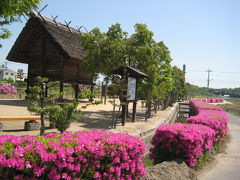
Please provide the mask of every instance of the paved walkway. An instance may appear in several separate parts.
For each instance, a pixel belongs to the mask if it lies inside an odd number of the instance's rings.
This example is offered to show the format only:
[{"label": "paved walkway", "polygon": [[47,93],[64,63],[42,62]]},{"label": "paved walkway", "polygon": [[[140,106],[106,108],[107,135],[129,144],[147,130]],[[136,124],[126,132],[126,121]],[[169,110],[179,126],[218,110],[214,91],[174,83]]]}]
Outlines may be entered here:
[{"label": "paved walkway", "polygon": [[216,155],[214,162],[209,164],[212,167],[209,167],[200,174],[199,179],[202,180],[240,180],[240,119],[236,116],[229,114],[230,122],[229,128],[230,130],[230,141],[227,145],[225,152],[220,153]]}]

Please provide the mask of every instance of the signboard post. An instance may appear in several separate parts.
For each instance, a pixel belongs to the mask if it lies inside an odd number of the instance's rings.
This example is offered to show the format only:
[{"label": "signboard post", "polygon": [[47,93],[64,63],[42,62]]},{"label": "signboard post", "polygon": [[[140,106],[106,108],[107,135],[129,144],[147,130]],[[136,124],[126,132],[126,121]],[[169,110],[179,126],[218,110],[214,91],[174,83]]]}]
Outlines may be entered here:
[{"label": "signboard post", "polygon": [[135,101],[136,99],[136,78],[128,77],[128,81],[127,94],[127,98],[128,96],[127,101]]},{"label": "signboard post", "polygon": [[136,94],[137,90],[137,79],[132,77],[128,77],[128,81],[127,94],[127,98],[128,96],[127,101],[129,102],[133,102],[133,107],[132,118],[132,122],[135,122],[136,114],[136,104],[137,106],[136,98],[137,92]]},{"label": "signboard post", "polygon": [[127,107],[129,102],[133,102],[132,123],[133,121],[134,123],[136,115],[137,97],[137,80],[141,78],[145,78],[149,76],[139,70],[129,66],[122,66],[115,70],[114,69],[114,73],[117,74],[121,75],[121,78],[124,82],[124,86],[122,91],[123,95],[121,102],[122,104],[122,125],[124,126],[126,121]]}]

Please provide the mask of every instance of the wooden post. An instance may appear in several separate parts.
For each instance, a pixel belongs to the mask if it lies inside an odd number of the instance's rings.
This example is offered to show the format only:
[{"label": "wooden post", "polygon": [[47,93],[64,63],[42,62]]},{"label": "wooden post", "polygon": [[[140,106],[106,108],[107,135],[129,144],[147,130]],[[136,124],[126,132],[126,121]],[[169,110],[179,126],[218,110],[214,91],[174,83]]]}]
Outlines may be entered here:
[{"label": "wooden post", "polygon": [[108,81],[106,80],[105,88],[104,95],[104,104],[106,104],[107,98],[107,91]]},{"label": "wooden post", "polygon": [[[42,111],[40,115],[41,117],[41,125],[40,132],[40,136],[43,136],[45,133],[45,125],[44,118],[44,114]],[[41,87],[40,102],[40,107],[43,108],[44,106],[44,86],[41,82]]]},{"label": "wooden post", "polygon": [[[29,87],[30,87],[29,77],[28,77],[28,79],[27,79],[27,88],[26,88],[26,91],[25,91],[27,95],[29,94]],[[28,75],[29,76],[29,75]]]},{"label": "wooden post", "polygon": [[103,83],[102,81],[101,92],[101,101],[103,101]]},{"label": "wooden post", "polygon": [[122,107],[122,125],[125,126],[126,119],[127,113],[127,82],[126,69],[124,69],[122,77],[123,84],[122,82],[123,86],[123,91],[122,104],[123,102]]},{"label": "wooden post", "polygon": [[48,87],[46,83],[45,92],[45,98],[49,97],[48,96]]},{"label": "wooden post", "polygon": [[29,74],[30,65],[29,63],[28,68],[27,80],[26,78],[27,86],[25,91],[27,96],[29,93],[29,89],[30,85],[29,78],[30,80],[29,76],[30,72]]},{"label": "wooden post", "polygon": [[115,126],[115,109],[116,105],[115,98],[115,92],[113,95],[113,106],[112,119],[112,128],[116,127]]},{"label": "wooden post", "polygon": [[[93,85],[91,85],[91,92],[93,95]],[[90,100],[91,103],[93,101],[93,97],[91,97]]]},{"label": "wooden post", "polygon": [[79,84],[75,84],[75,99],[78,100],[79,88]]},{"label": "wooden post", "polygon": [[150,100],[149,104],[149,108],[148,106],[149,109],[148,114],[149,112],[148,117],[149,119],[151,117],[151,113],[152,103]]},{"label": "wooden post", "polygon": [[132,120],[133,124],[134,123],[136,118],[136,113],[137,101],[134,101],[133,104],[132,118]]},{"label": "wooden post", "polygon": [[125,126],[126,118],[126,106],[125,102],[122,106],[122,126]]},{"label": "wooden post", "polygon": [[60,97],[59,98],[62,103],[63,99],[63,84],[64,83],[60,82],[60,91],[59,89],[60,93]]}]

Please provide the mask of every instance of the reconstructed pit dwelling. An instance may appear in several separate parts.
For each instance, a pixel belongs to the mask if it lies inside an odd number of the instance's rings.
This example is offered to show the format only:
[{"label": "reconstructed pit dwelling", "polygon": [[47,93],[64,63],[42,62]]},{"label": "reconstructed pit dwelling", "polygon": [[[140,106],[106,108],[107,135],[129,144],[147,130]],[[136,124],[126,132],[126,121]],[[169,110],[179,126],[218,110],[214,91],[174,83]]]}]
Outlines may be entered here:
[{"label": "reconstructed pit dwelling", "polygon": [[60,81],[60,91],[63,92],[63,83],[68,83],[73,85],[75,90],[75,97],[77,98],[78,93],[79,89],[79,84],[92,85],[93,81],[91,75],[83,71],[82,63],[85,55],[83,49],[80,44],[80,38],[81,34],[80,30],[75,29],[68,26],[55,21],[49,18],[33,14],[26,24],[6,58],[10,61],[28,64],[28,76],[27,80],[28,88],[32,85],[35,80],[37,76],[47,77],[51,81]]}]

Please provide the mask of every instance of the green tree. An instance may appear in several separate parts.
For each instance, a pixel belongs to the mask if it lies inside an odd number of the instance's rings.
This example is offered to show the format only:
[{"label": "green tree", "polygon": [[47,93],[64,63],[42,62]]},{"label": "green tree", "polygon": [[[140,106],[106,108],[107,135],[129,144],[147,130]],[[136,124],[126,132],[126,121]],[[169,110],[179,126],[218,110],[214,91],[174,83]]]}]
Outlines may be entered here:
[{"label": "green tree", "polygon": [[[124,32],[119,24],[111,25],[107,33],[103,33],[97,28],[81,36],[83,48],[86,52],[85,63],[86,70],[91,73],[95,74],[101,73],[107,75],[112,81],[113,74],[113,70],[119,67],[119,66],[128,65],[135,67],[148,75],[150,77],[140,82],[138,90],[139,98],[146,100],[151,106],[151,102],[156,102],[160,99],[165,99],[172,89],[173,84],[172,77],[171,64],[172,58],[171,60],[170,52],[165,44],[162,42],[157,43],[153,38],[153,32],[149,30],[145,24],[135,24],[135,33],[129,37],[126,32]],[[118,87],[123,91],[126,87],[126,82],[120,82]],[[120,100],[123,95],[119,94]]]},{"label": "green tree", "polygon": [[113,70],[122,65],[126,64],[125,56],[126,52],[126,43],[125,41],[127,33],[123,32],[120,26],[120,24],[114,24],[116,25],[112,25],[106,33],[102,33],[98,28],[96,28],[92,30],[88,33],[81,35],[81,44],[83,47],[86,53],[86,55],[84,63],[85,70],[86,70],[96,76],[99,72],[109,77],[111,77],[113,73]]},{"label": "green tree", "polygon": [[26,98],[29,103],[28,110],[31,112],[33,112],[41,116],[41,120],[40,135],[44,135],[45,133],[45,124],[44,117],[49,113],[49,109],[51,109],[53,105],[53,104],[59,96],[59,94],[55,93],[49,94],[47,98],[46,95],[46,88],[49,89],[57,84],[59,82],[50,82],[49,83],[48,78],[46,78],[38,76],[34,85],[34,86],[29,88],[30,92],[27,96]]},{"label": "green tree", "polygon": [[0,84],[9,83],[13,85],[15,85],[14,82],[15,81],[11,78],[5,78],[1,80],[0,83]]},{"label": "green tree", "polygon": [[62,106],[57,105],[50,107],[49,108],[49,115],[51,119],[52,119],[54,124],[55,124],[57,129],[62,133],[69,127],[71,123],[81,116],[81,111],[77,111],[77,109],[78,101],[74,100],[73,101],[73,102],[68,104],[60,105]]},{"label": "green tree", "polygon": [[[11,24],[12,22],[16,22],[21,21],[21,17],[26,15],[27,17],[33,8],[37,8],[40,3],[43,0],[1,0],[0,3],[0,39],[6,39],[10,37],[11,36],[11,32],[4,26]],[[0,46],[1,47],[2,47],[1,43]]]},{"label": "green tree", "polygon": [[176,66],[173,66],[172,69],[173,83],[173,87],[171,93],[170,91],[171,97],[170,104],[171,104],[184,97],[186,93],[185,76],[183,71]]},{"label": "green tree", "polygon": [[139,88],[139,92],[140,98],[146,100],[148,105],[148,116],[150,116],[150,111],[151,103],[154,102],[156,107],[157,102],[161,99],[166,99],[168,95],[172,88],[172,83],[171,64],[172,58],[171,60],[170,52],[167,47],[163,42],[156,42],[153,38],[153,33],[148,29],[146,25],[142,24],[135,24],[135,33],[131,37],[131,42],[132,49],[131,56],[133,60],[131,61],[135,62],[137,68],[138,68],[149,76],[148,79],[141,82]]}]

